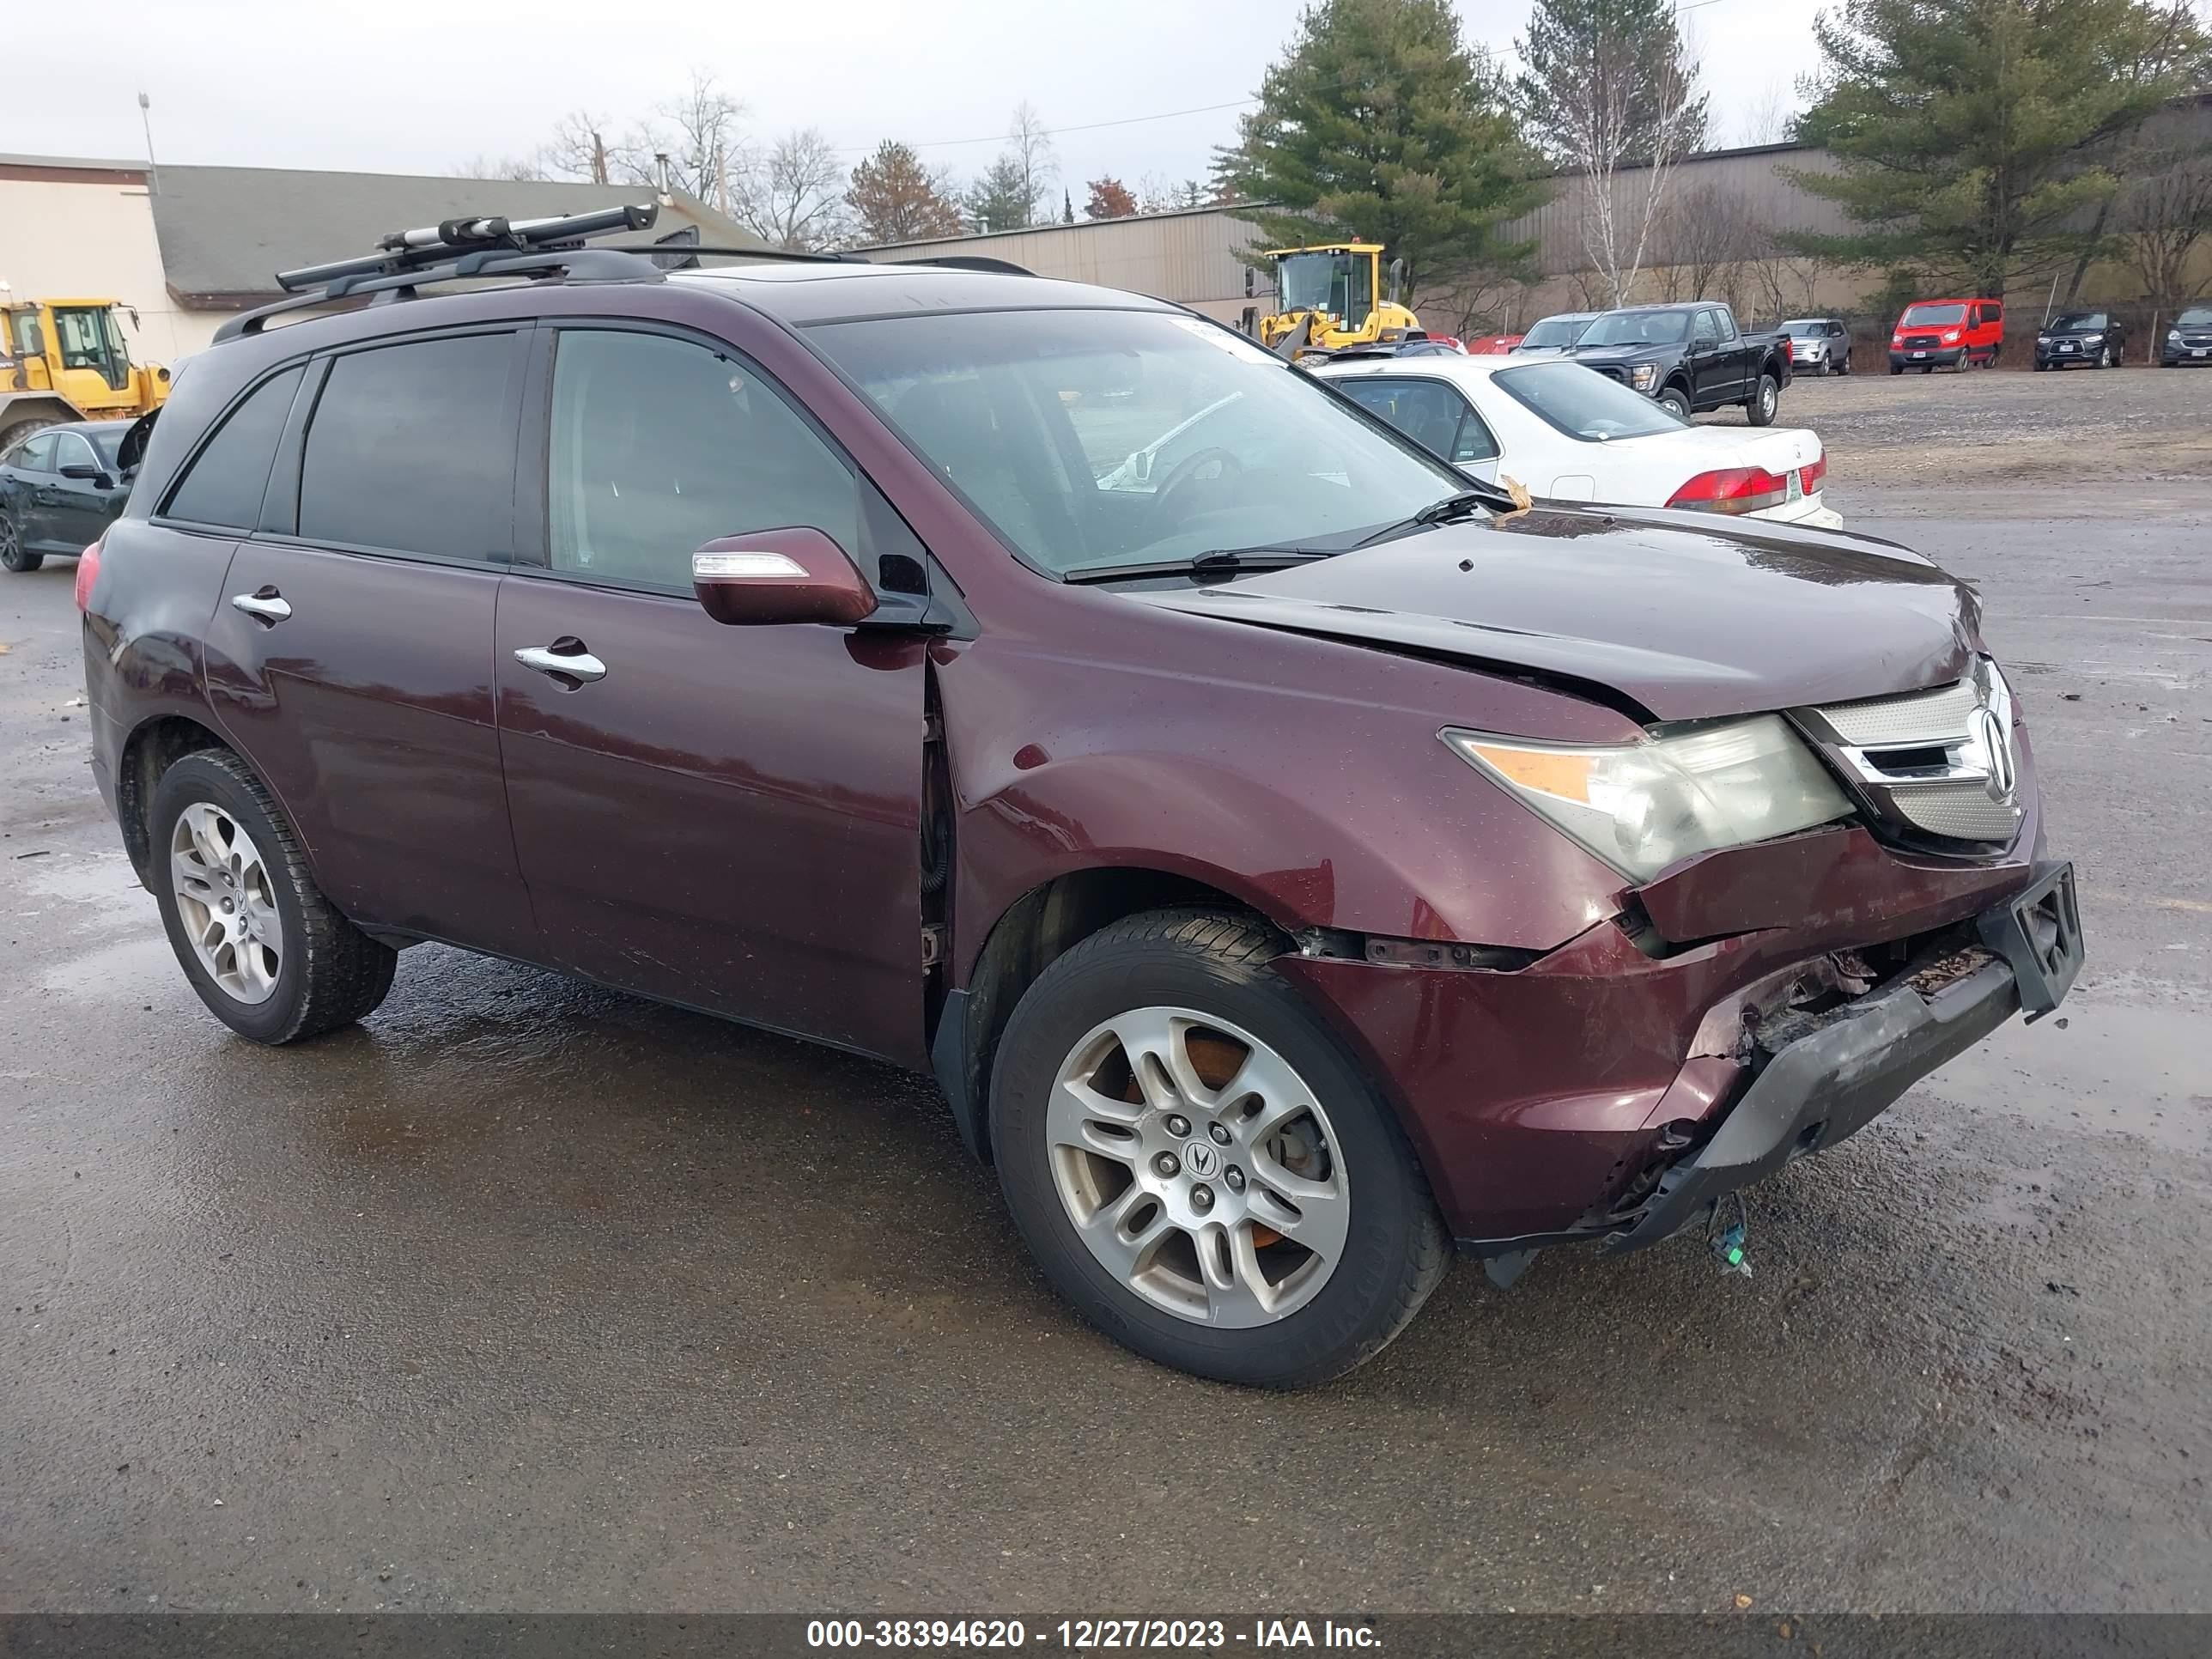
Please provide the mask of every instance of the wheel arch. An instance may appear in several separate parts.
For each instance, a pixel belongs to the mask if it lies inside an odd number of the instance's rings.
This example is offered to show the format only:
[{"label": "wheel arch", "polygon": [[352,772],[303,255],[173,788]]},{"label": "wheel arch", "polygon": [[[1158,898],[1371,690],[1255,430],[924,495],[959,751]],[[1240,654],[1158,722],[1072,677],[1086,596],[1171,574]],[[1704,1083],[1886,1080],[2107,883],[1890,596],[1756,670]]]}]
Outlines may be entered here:
[{"label": "wheel arch", "polygon": [[142,883],[152,888],[152,852],[146,816],[161,777],[176,761],[191,753],[213,749],[237,752],[213,727],[188,716],[167,713],[149,717],[132,730],[121,749],[116,779],[117,815],[128,855]]},{"label": "wheel arch", "polygon": [[1285,920],[1267,914],[1255,900],[1231,890],[1240,884],[1220,872],[1170,868],[1163,860],[1157,863],[1096,864],[1062,872],[1037,883],[1017,896],[989,925],[963,986],[948,993],[931,1042],[933,1070],[949,1099],[963,1142],[983,1162],[993,1162],[986,1103],[999,1041],[1020,998],[1052,963],[1084,939],[1128,916],[1170,907],[1200,907],[1257,921],[1279,935],[1286,951],[1293,947]]}]

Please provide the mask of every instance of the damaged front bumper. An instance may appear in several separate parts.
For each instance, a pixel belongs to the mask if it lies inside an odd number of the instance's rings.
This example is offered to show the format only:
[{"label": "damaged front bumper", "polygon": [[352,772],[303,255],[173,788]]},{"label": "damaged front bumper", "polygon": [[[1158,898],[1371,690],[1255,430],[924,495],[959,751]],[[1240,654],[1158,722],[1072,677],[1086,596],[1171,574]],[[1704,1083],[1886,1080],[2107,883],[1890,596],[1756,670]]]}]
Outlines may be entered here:
[{"label": "damaged front bumper", "polygon": [[1914,1084],[1990,1033],[2017,1011],[2034,1020],[2056,1007],[2069,988],[2084,957],[2071,864],[2042,870],[2026,890],[1975,918],[1975,940],[1936,953],[1881,989],[1820,1012],[1788,1015],[1758,1031],[1752,1079],[1707,1141],[1670,1164],[1634,1211],[1608,1218],[1605,1248],[1620,1252],[1644,1248],[1675,1234],[1716,1200],[1763,1178],[1794,1158],[1834,1146],[1877,1116]]}]

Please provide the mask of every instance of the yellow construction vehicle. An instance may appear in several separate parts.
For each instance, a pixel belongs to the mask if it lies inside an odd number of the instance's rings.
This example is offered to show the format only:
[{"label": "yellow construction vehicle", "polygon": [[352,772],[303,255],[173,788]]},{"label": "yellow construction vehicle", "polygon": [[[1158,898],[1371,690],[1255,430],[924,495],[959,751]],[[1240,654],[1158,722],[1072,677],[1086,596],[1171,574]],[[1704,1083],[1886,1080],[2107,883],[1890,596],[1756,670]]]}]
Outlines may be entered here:
[{"label": "yellow construction vehicle", "polygon": [[0,452],[5,452],[33,430],[61,422],[143,415],[158,406],[168,395],[169,369],[131,363],[117,312],[129,309],[109,299],[12,300],[0,286]]},{"label": "yellow construction vehicle", "polygon": [[1265,251],[1274,270],[1277,309],[1259,320],[1260,341],[1271,349],[1282,349],[1291,336],[1305,331],[1292,349],[1334,350],[1419,335],[1420,326],[1413,313],[1397,301],[1404,270],[1402,261],[1390,260],[1384,289],[1383,246],[1363,242],[1347,242]]}]

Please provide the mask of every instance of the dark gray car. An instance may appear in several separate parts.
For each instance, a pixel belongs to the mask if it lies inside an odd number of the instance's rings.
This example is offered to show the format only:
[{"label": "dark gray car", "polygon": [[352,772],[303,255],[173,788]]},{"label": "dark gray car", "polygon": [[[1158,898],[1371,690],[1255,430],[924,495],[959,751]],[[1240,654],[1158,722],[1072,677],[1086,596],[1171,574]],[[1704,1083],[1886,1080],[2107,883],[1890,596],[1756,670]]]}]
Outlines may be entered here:
[{"label": "dark gray car", "polygon": [[75,556],[100,537],[128,501],[129,480],[118,458],[118,447],[133,422],[121,420],[54,424],[34,431],[0,458],[0,568],[16,573],[36,571],[49,555]]},{"label": "dark gray car", "polygon": [[2053,318],[2039,331],[2033,350],[2033,367],[2037,371],[2077,366],[2096,368],[2119,367],[2123,360],[2125,331],[2117,318],[2106,310],[2075,311]]}]

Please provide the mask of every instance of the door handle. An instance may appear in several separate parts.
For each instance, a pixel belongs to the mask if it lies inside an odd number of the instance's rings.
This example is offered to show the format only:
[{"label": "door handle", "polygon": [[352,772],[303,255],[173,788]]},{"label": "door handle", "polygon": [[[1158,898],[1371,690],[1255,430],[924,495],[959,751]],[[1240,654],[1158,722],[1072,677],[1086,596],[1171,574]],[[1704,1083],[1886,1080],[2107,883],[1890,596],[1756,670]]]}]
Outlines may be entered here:
[{"label": "door handle", "polygon": [[270,626],[291,616],[292,609],[273,587],[265,586],[253,592],[234,595],[231,601],[234,608]]},{"label": "door handle", "polygon": [[523,665],[553,678],[592,684],[606,677],[606,665],[583,648],[581,641],[566,636],[547,647],[522,647],[514,651],[514,659]]}]

